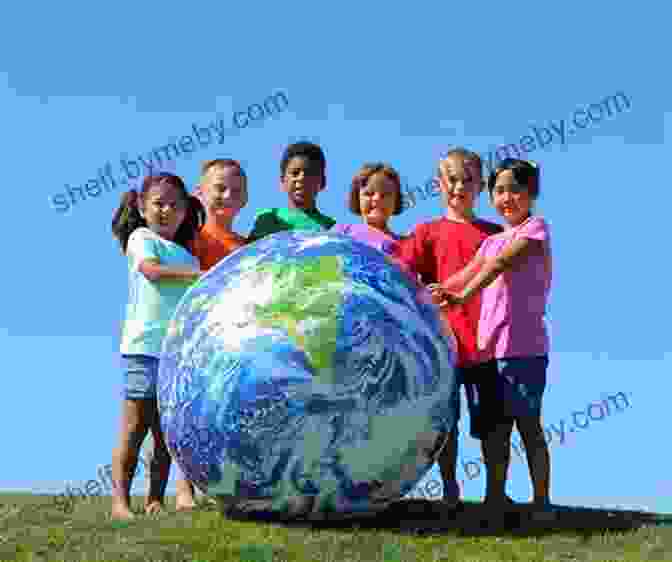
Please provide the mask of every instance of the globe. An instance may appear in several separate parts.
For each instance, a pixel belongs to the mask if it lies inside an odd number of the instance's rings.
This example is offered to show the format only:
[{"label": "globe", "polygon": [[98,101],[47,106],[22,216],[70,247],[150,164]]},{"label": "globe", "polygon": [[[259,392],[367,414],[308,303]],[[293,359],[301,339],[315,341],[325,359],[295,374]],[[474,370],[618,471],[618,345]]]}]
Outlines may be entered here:
[{"label": "globe", "polygon": [[244,503],[260,510],[295,517],[319,517],[377,512],[407,494],[432,466],[455,420],[450,401],[456,389],[454,371],[456,351],[427,292],[390,257],[344,235],[295,231],[276,234],[241,248],[218,263],[187,291],[175,312],[165,338],[158,379],[158,404],[167,447],[187,478],[205,493],[229,504]]}]

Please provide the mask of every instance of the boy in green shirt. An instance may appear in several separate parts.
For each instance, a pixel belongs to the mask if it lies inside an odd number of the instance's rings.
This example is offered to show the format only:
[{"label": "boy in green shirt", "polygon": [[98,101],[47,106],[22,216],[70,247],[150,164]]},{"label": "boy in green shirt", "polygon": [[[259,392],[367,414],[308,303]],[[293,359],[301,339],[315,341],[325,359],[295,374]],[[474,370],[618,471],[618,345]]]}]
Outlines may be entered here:
[{"label": "boy in green shirt", "polygon": [[326,159],[320,146],[307,142],[300,142],[288,146],[283,155],[281,162],[281,186],[288,196],[288,208],[261,209],[257,214],[253,228],[248,237],[250,241],[255,241],[265,236],[286,230],[301,230],[324,231],[329,230],[337,221],[319,212],[316,206],[317,194],[326,187]]}]

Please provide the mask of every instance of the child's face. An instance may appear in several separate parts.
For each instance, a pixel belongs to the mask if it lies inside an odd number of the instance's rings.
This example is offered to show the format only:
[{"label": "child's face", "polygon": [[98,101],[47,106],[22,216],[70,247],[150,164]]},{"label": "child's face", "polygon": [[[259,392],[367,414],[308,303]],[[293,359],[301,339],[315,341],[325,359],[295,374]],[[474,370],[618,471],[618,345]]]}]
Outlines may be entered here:
[{"label": "child's face", "polygon": [[324,187],[322,180],[322,170],[319,163],[311,162],[304,157],[294,157],[289,160],[286,168],[284,176],[281,177],[282,189],[288,194],[290,206],[295,208],[304,209],[314,209],[317,195]]},{"label": "child's face", "polygon": [[459,215],[468,215],[473,213],[473,209],[476,199],[482,188],[482,180],[479,166],[473,161],[465,161],[459,157],[451,157],[440,162],[440,172],[439,179],[443,201],[445,206],[450,208]]},{"label": "child's face", "polygon": [[359,191],[359,201],[361,216],[366,224],[380,228],[385,227],[389,219],[393,214],[397,203],[398,193],[398,188],[394,181],[380,173],[376,173],[369,178],[366,186]]},{"label": "child's face", "polygon": [[511,226],[515,226],[526,220],[530,213],[532,202],[527,186],[517,184],[511,170],[505,170],[498,175],[496,182],[491,194],[492,203],[499,215],[503,217]]},{"label": "child's face", "polygon": [[247,203],[248,196],[245,178],[241,177],[237,168],[232,166],[220,167],[215,166],[210,168],[203,177],[201,182],[208,214],[213,217],[230,218],[235,217]]},{"label": "child's face", "polygon": [[175,186],[165,183],[152,185],[145,193],[140,202],[143,217],[151,230],[166,239],[172,240],[186,216],[187,208],[187,202],[180,191]]}]

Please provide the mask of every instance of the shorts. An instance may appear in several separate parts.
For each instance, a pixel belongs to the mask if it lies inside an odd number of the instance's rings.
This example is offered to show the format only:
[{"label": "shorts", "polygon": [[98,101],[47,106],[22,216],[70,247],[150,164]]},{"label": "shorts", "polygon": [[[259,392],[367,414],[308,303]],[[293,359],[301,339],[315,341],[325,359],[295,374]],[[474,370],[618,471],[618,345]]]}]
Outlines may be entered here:
[{"label": "shorts", "polygon": [[498,409],[498,403],[493,383],[497,376],[496,366],[490,362],[456,368],[457,391],[455,395],[454,404],[456,415],[456,423],[460,419],[460,396],[459,387],[464,386],[470,420],[470,435],[476,439],[481,439],[489,431],[490,425],[488,420],[492,415],[493,409]]},{"label": "shorts", "polygon": [[122,362],[124,373],[123,397],[127,400],[156,399],[157,395],[156,389],[157,383],[159,362],[159,358],[143,355],[122,355]]},{"label": "shorts", "polygon": [[531,357],[509,358],[494,359],[484,364],[496,370],[496,376],[485,392],[496,401],[491,410],[492,414],[485,417],[488,418],[486,431],[492,427],[490,423],[500,420],[514,420],[518,418],[533,417],[540,417],[543,394],[545,390],[547,378],[548,355]]}]

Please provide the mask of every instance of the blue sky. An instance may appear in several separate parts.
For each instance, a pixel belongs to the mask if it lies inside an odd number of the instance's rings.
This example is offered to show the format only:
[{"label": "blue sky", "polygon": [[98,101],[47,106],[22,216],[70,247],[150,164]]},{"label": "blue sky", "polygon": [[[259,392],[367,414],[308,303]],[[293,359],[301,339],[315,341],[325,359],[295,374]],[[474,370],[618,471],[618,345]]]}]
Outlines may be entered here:
[{"label": "blue sky", "polygon": [[[546,127],[621,91],[631,106],[529,155],[542,166],[542,195],[537,208],[552,224],[555,276],[549,315],[553,339],[544,424],[555,423],[607,395],[625,392],[632,406],[576,432],[561,446],[552,445],[554,498],[558,503],[622,506],[672,512],[672,456],[664,417],[671,389],[672,353],[669,342],[668,262],[664,253],[670,198],[663,167],[669,158],[670,90],[666,77],[669,8],[573,3],[550,5],[528,2],[462,6],[431,3],[276,3],[265,5],[133,3],[44,5],[28,1],[6,7],[3,19],[0,101],[4,111],[0,148],[5,163],[4,232],[6,237],[1,314],[3,463],[0,488],[60,492],[66,483],[94,479],[97,465],[109,463],[117,434],[120,406],[119,333],[127,294],[126,263],[109,231],[120,189],[79,203],[65,214],[50,205],[51,196],[94,178],[108,161],[120,176],[120,157],[132,158],[189,134],[194,123],[205,126],[283,91],[290,107],[175,161],[175,170],[192,186],[203,158],[235,157],[244,163],[250,180],[250,201],[235,225],[248,233],[256,207],[284,205],[278,185],[278,162],[285,145],[304,138],[322,144],[328,159],[328,186],[318,205],[340,221],[351,221],[344,202],[352,175],[364,161],[384,160],[393,164],[412,187],[430,179],[440,154],[453,145],[464,145],[483,154],[531,133],[531,126]],[[400,233],[441,213],[439,198],[428,198],[392,222]],[[513,467],[510,494],[526,500],[530,488],[525,466]],[[465,495],[480,496],[484,478],[467,480]],[[464,439],[463,461],[479,456],[476,442]],[[478,208],[485,218],[497,218],[483,196]]]}]

